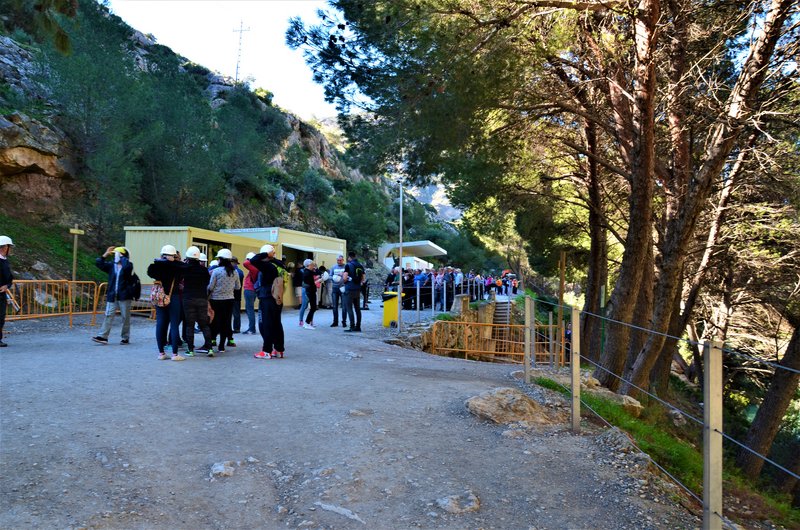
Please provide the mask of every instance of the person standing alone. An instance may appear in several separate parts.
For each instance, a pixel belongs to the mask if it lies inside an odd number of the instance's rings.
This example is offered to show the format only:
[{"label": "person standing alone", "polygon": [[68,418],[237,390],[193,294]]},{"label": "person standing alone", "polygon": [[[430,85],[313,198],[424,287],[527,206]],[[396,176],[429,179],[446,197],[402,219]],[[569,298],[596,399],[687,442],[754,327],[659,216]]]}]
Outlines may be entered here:
[{"label": "person standing alone", "polygon": [[359,302],[361,287],[364,277],[364,268],[357,260],[355,251],[348,252],[348,261],[343,274],[343,280],[345,284],[345,306],[351,323],[351,327],[344,330],[346,332],[361,332],[361,308]]},{"label": "person standing alone", "polygon": [[[127,345],[130,339],[131,307],[133,296],[133,283],[132,279],[133,267],[128,250],[124,247],[116,247],[110,246],[95,262],[96,266],[108,275],[105,316],[99,334],[91,339],[99,344],[107,344],[111,329],[117,310],[119,310],[123,320],[120,344]],[[105,260],[111,255],[115,256],[113,263]]]},{"label": "person standing alone", "polygon": [[6,316],[7,306],[7,297],[10,296],[10,291],[13,281],[13,277],[8,260],[13,244],[12,240],[7,236],[0,236],[0,347],[6,347],[7,345],[3,340],[3,330]]}]

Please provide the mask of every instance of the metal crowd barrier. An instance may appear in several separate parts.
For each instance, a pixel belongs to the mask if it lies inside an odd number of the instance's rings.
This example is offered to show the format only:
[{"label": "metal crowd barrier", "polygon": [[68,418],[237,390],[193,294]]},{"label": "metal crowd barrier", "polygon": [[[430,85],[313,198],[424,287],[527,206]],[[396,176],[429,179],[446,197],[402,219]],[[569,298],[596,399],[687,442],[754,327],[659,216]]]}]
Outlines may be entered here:
[{"label": "metal crowd barrier", "polygon": [[[74,315],[92,315],[90,326],[95,325],[97,315],[105,312],[106,282],[100,284],[90,281],[46,280],[14,280],[10,292],[16,304],[7,303],[5,320],[9,321],[68,316],[71,328]],[[132,312],[143,313],[154,319],[154,310],[149,302],[149,295],[152,285],[142,285],[142,294],[141,299],[132,303]]]}]

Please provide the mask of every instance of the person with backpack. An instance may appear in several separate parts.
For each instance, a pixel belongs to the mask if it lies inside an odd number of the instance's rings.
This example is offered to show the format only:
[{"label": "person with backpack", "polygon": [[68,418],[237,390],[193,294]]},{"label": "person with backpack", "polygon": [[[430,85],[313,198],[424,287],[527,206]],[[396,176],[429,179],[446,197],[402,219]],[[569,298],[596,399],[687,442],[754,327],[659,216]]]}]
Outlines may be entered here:
[{"label": "person with backpack", "polygon": [[242,264],[247,271],[243,283],[243,289],[245,301],[245,309],[248,319],[248,328],[242,333],[245,335],[251,335],[256,333],[256,328],[258,324],[255,311],[255,304],[257,297],[255,289],[255,284],[258,278],[259,271],[249,261],[256,255],[253,251],[247,254],[246,259]]},{"label": "person with backpack", "polygon": [[[191,246],[186,250],[184,266],[182,270],[183,280],[183,304],[185,341],[187,345],[187,356],[193,356],[197,354],[205,354],[210,357],[215,356],[211,345],[212,339],[208,309],[209,304],[207,290],[210,280],[210,275],[207,268],[201,264],[199,247]],[[204,340],[203,345],[195,350],[195,322],[200,327]]]},{"label": "person with backpack", "polygon": [[[103,254],[96,259],[95,265],[108,275],[105,315],[99,333],[91,339],[100,344],[108,344],[108,337],[118,309],[123,319],[120,344],[127,345],[130,341],[131,313],[131,304],[134,298],[134,290],[133,267],[128,250],[123,246],[115,247],[110,245]],[[113,256],[113,262],[107,260],[108,256]]]},{"label": "person with backpack", "polygon": [[259,328],[263,342],[261,351],[254,354],[255,359],[283,358],[285,353],[284,336],[284,331],[281,320],[281,314],[283,306],[284,280],[287,273],[283,262],[275,258],[275,248],[268,243],[261,247],[260,253],[250,258],[250,264],[259,271],[259,276],[255,285],[260,307],[261,319]]},{"label": "person with backpack", "polygon": [[346,332],[361,332],[361,308],[359,302],[361,290],[361,285],[364,280],[365,271],[363,266],[356,258],[356,254],[353,250],[348,253],[348,261],[343,274],[343,281],[345,285],[345,289],[344,298],[346,310],[350,320],[351,327],[344,330]]}]

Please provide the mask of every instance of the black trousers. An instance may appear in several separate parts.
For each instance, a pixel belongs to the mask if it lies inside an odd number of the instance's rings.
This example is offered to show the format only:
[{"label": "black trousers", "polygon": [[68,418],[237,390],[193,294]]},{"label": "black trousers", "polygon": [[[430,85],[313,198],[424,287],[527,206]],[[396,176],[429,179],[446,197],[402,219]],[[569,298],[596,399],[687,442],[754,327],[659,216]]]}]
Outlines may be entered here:
[{"label": "black trousers", "polygon": [[281,315],[283,306],[276,303],[274,298],[270,296],[267,298],[259,298],[261,318],[259,324],[259,331],[262,337],[263,343],[262,350],[269,355],[273,349],[278,352],[285,352],[284,337],[284,331],[281,320]]},{"label": "black trousers", "polygon": [[185,340],[189,351],[194,351],[195,341],[195,322],[200,328],[204,339],[203,348],[210,348],[211,344],[212,336],[210,328],[207,307],[209,302],[204,298],[198,298],[194,299],[184,299],[183,309],[184,311],[184,326]]},{"label": "black trousers", "polygon": [[3,337],[3,331],[4,325],[6,318],[7,306],[7,302],[6,293],[0,293],[0,341]]},{"label": "black trousers", "polygon": [[226,300],[211,300],[210,302],[215,314],[214,319],[211,325],[211,332],[214,339],[219,335],[218,349],[223,352],[227,340],[232,340],[233,336],[231,326],[231,322],[234,299],[228,299]]}]

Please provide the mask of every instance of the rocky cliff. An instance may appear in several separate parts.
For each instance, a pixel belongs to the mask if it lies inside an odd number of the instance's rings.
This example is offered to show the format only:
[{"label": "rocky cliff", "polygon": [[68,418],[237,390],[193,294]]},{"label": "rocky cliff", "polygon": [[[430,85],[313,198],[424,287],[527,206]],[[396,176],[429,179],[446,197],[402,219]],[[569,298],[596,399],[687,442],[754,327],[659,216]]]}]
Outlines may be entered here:
[{"label": "rocky cliff", "polygon": [[[83,190],[78,176],[70,139],[54,125],[59,111],[48,104],[46,92],[35,80],[36,65],[33,53],[7,36],[0,36],[0,129],[0,206],[11,214],[67,222],[70,215],[64,205],[79,197]],[[331,180],[345,179],[357,182],[367,178],[357,170],[348,167],[339,159],[337,151],[320,131],[291,114],[283,112],[290,132],[281,150],[268,164],[283,169],[286,150],[299,143],[308,157],[309,166],[323,171]],[[265,208],[251,203],[231,201],[224,222],[232,226],[278,224],[294,228],[331,232],[317,219],[307,219],[298,204],[296,194],[279,189],[266,214]],[[193,64],[181,57],[183,63],[199,68],[206,84],[205,93],[213,109],[225,105],[225,95],[235,87],[233,80]],[[132,38],[136,65],[146,72],[149,66],[148,58],[155,43],[150,37],[134,31]],[[14,109],[14,101],[20,95],[41,103],[42,113],[35,118]],[[379,185],[381,178],[368,178]],[[268,102],[259,101],[265,108]]]}]

